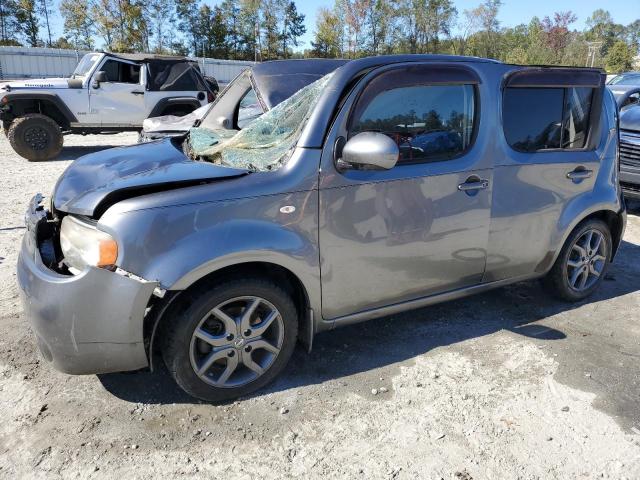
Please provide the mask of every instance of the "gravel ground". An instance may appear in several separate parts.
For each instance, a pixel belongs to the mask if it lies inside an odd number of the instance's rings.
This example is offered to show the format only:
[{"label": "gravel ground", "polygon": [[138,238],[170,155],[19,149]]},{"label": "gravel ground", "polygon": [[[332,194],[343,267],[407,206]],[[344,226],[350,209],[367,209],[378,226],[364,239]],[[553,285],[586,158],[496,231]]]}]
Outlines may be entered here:
[{"label": "gravel ground", "polygon": [[66,137],[62,160],[32,164],[14,154],[4,137],[0,135],[0,286],[0,478],[176,478],[291,478],[431,478],[435,479],[640,478],[640,325],[640,207],[632,205],[622,249],[600,291],[587,302],[569,305],[550,300],[535,282],[519,284],[486,294],[318,335],[311,355],[298,350],[279,382],[252,397],[221,406],[199,403],[179,393],[164,371],[75,377],[58,373],[41,360],[19,302],[14,272],[26,204],[34,192],[50,193],[56,179],[72,159],[98,149],[135,142],[135,133],[106,136]]}]

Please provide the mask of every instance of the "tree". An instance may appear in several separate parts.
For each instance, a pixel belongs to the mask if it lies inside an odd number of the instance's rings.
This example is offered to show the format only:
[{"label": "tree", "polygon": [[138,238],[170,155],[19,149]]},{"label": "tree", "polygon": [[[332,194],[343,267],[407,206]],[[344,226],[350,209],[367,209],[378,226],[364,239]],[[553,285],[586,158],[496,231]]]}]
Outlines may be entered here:
[{"label": "tree", "polygon": [[542,22],[542,28],[545,34],[545,40],[546,46],[553,52],[555,64],[562,58],[562,55],[567,46],[570,36],[569,25],[577,20],[577,16],[570,11],[564,12],[556,12],[552,21],[547,15]]},{"label": "tree", "polygon": [[39,33],[39,23],[35,0],[17,0],[16,18],[19,26],[19,30],[29,46],[36,47],[40,46]]},{"label": "tree", "polygon": [[264,37],[262,52],[262,59],[267,61],[278,57],[278,51],[281,39],[278,26],[282,12],[281,3],[276,0],[262,0],[260,7],[259,14],[261,18],[259,35],[262,33]]},{"label": "tree", "polygon": [[199,12],[199,0],[175,0],[176,4],[176,12],[178,20],[177,27],[180,32],[186,37],[189,48],[186,50],[191,50],[194,55],[198,55],[198,50],[201,43],[201,39],[200,32],[201,30]]},{"label": "tree", "polygon": [[621,73],[629,70],[632,68],[634,56],[631,48],[623,41],[616,41],[610,49],[605,60],[607,72],[612,73]]},{"label": "tree", "polygon": [[602,56],[606,56],[608,51],[617,40],[622,40],[624,36],[624,26],[615,24],[609,12],[602,9],[598,9],[593,12],[591,16],[587,18],[586,24],[588,28],[587,37],[588,41],[598,41],[603,42],[600,52]]},{"label": "tree", "polygon": [[478,18],[482,30],[479,33],[478,43],[481,50],[481,55],[490,58],[498,58],[500,50],[499,37],[498,33],[500,25],[498,18],[499,10],[502,4],[502,0],[487,0],[471,12]]},{"label": "tree", "polygon": [[312,55],[324,58],[335,58],[341,56],[341,43],[342,25],[340,20],[336,14],[327,8],[321,7],[318,11],[316,17],[316,27],[314,35],[314,39],[311,43],[312,47]]},{"label": "tree", "polygon": [[64,21],[63,25],[65,34],[69,37],[74,49],[93,49],[93,35],[95,32],[93,19],[91,17],[89,4],[87,0],[62,0],[59,8]]},{"label": "tree", "polygon": [[2,0],[0,3],[0,46],[20,46],[18,39],[21,30],[18,21],[18,5],[16,0]]},{"label": "tree", "polygon": [[640,49],[640,20],[639,18],[625,27],[625,34],[626,40],[630,46],[634,49],[637,54]]},{"label": "tree", "polygon": [[288,44],[289,42],[298,48],[299,44],[298,39],[307,32],[304,23],[305,15],[298,12],[296,5],[294,1],[289,1],[285,7],[283,17],[283,29],[281,35],[283,50],[283,57],[288,58]]},{"label": "tree", "polygon": [[50,16],[53,12],[51,6],[51,0],[39,0],[39,2],[37,10],[39,15],[44,16],[44,24],[46,28],[47,34],[47,46],[50,47],[52,46],[52,36],[50,22]]},{"label": "tree", "polygon": [[242,43],[242,38],[239,31],[240,21],[240,9],[235,0],[224,0],[220,6],[222,17],[225,25],[226,35],[226,40],[228,51],[224,58],[236,59],[240,58],[240,54]]},{"label": "tree", "polygon": [[103,38],[106,49],[112,49],[114,43],[115,31],[117,23],[115,12],[115,6],[112,0],[91,0],[90,9],[90,18],[93,20],[93,24],[97,33]]},{"label": "tree", "polygon": [[153,37],[154,45],[152,51],[159,54],[170,53],[171,49],[171,39],[175,25],[175,5],[166,0],[148,0],[145,4],[145,14],[148,18],[149,36]]},{"label": "tree", "polygon": [[347,53],[350,58],[356,58],[360,52],[362,52],[365,41],[363,29],[366,20],[367,12],[370,8],[371,4],[371,0],[341,0],[342,5],[346,14],[344,18],[346,26]]},{"label": "tree", "polygon": [[222,9],[218,5],[211,9],[208,5],[204,5],[200,8],[201,26],[201,36],[203,40],[204,47],[202,55],[206,57],[221,58],[228,58],[229,52],[229,46],[227,37],[228,33]]}]

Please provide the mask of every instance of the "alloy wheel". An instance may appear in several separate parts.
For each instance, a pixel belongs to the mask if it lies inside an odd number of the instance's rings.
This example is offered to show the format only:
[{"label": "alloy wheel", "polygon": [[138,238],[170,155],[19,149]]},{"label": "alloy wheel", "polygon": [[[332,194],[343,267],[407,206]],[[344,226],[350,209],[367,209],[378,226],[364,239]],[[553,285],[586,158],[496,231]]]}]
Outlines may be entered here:
[{"label": "alloy wheel", "polygon": [[569,287],[574,290],[580,292],[590,289],[600,278],[604,270],[608,256],[608,246],[603,233],[596,229],[589,229],[580,236],[572,246],[567,262],[567,266],[566,271]]},{"label": "alloy wheel", "polygon": [[244,296],[230,299],[216,306],[202,318],[193,332],[190,344],[190,360],[192,368],[198,377],[208,384],[216,387],[227,388],[239,387],[255,380],[268,370],[280,352],[284,338],[284,324],[281,314],[275,306],[263,298],[252,296]]}]

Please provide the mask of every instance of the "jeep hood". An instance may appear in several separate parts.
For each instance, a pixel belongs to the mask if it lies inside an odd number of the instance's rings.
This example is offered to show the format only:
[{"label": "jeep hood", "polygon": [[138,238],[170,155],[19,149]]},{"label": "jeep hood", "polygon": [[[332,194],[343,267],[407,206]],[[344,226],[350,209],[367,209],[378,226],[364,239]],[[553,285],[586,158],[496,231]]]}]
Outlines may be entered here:
[{"label": "jeep hood", "polygon": [[41,79],[28,79],[5,82],[0,82],[0,89],[4,89],[6,91],[11,91],[29,89],[65,89],[69,88],[68,81],[70,79],[64,78],[45,78]]},{"label": "jeep hood", "polygon": [[248,170],[218,166],[207,162],[194,161],[185,156],[168,138],[162,141],[105,150],[80,157],[68,167],[58,180],[53,195],[53,205],[57,210],[97,218],[113,204],[127,198],[240,176],[247,174]]}]

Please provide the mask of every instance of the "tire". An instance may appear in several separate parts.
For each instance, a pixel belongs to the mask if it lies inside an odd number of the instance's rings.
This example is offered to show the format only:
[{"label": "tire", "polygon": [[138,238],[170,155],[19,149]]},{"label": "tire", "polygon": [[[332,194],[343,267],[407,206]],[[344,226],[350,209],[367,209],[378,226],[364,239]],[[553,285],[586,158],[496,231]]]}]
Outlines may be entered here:
[{"label": "tire", "polygon": [[42,114],[28,114],[13,120],[9,128],[8,135],[8,139],[12,147],[16,153],[30,161],[43,161],[53,159],[59,155],[62,149],[63,143],[63,136],[60,128],[54,120]]},{"label": "tire", "polygon": [[[598,219],[590,219],[578,225],[569,236],[552,268],[543,280],[543,285],[549,293],[562,300],[573,302],[582,300],[590,295],[599,287],[605,276],[610,264],[612,252],[612,238],[610,230],[606,223]],[[592,239],[588,249],[586,241]],[[582,286],[585,277],[585,272],[588,274]],[[586,252],[581,254],[580,248]],[[575,278],[574,285],[571,281]]]},{"label": "tire", "polygon": [[[164,325],[162,336],[162,355],[169,372],[180,387],[191,396],[210,402],[225,402],[253,392],[267,385],[284,369],[292,354],[297,340],[298,316],[296,308],[290,296],[282,289],[271,281],[258,278],[236,278],[223,283],[205,286],[188,294]],[[261,299],[252,315],[251,329],[245,329],[242,318],[256,299]],[[255,333],[274,315],[264,332]],[[222,314],[211,314],[216,307]],[[262,374],[255,371],[263,368]],[[280,349],[276,354],[274,347]],[[266,341],[270,346],[265,345],[262,341]],[[195,369],[201,370],[199,375]]]}]

